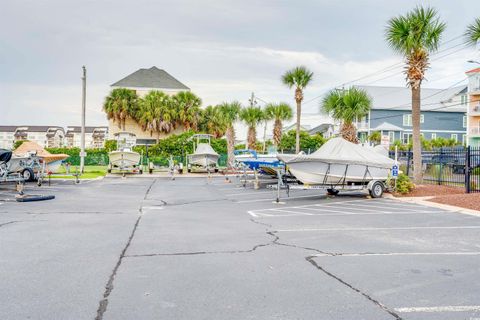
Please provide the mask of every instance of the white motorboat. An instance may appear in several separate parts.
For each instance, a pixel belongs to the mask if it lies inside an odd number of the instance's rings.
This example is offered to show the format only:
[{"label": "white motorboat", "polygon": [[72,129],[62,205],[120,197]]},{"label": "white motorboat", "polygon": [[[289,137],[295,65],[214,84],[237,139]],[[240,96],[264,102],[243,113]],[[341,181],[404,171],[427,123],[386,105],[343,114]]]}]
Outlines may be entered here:
[{"label": "white motorboat", "polygon": [[[218,164],[219,154],[212,148],[211,144],[211,135],[205,134],[194,134],[189,140],[196,140],[196,144],[194,141],[194,153],[187,155],[187,161],[188,163],[187,168],[190,173],[193,168],[208,170],[213,169],[218,172]],[[207,142],[200,142],[205,141]]]},{"label": "white motorboat", "polygon": [[[119,170],[123,172],[128,171],[136,171],[139,167],[141,158],[140,154],[132,150],[132,147],[135,145],[136,139],[135,135],[130,133],[124,132],[115,133],[115,137],[117,138],[117,150],[109,153],[109,166],[108,170],[109,174],[113,169]],[[142,173],[141,168],[138,172]]]},{"label": "white motorboat", "polygon": [[315,152],[309,155],[304,154],[292,155],[278,155],[279,159],[285,162],[291,174],[304,184],[313,185],[321,184],[325,185],[332,184],[364,183],[369,181],[376,180],[385,181],[388,177],[394,161],[386,156],[340,138],[333,138],[328,141],[320,148]]}]

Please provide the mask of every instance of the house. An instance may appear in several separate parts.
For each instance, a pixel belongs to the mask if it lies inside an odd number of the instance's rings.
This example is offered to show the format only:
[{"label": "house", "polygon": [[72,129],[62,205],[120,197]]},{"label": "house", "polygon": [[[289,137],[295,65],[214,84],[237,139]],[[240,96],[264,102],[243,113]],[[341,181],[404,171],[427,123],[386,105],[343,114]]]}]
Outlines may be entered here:
[{"label": "house", "polygon": [[328,138],[332,137],[335,133],[335,128],[333,124],[329,123],[323,123],[313,128],[308,131],[309,134],[312,135],[319,133],[322,134],[323,137],[328,139]]},{"label": "house", "polygon": [[[133,90],[141,97],[145,96],[149,91],[156,90],[161,91],[167,94],[172,95],[182,91],[191,91],[188,87],[175,78],[164,70],[158,68],[154,66],[148,69],[140,69],[111,85],[111,89],[121,88],[125,88]],[[157,136],[152,137],[150,131],[144,131],[141,127],[135,120],[128,118],[125,123],[125,131],[136,134],[137,144],[155,144]],[[123,131],[120,127],[118,123],[114,123],[112,118],[109,122],[108,130],[110,139],[114,139],[114,135],[119,132]],[[184,128],[177,128],[173,133],[180,133]],[[165,137],[165,134],[161,134],[160,138]]]},{"label": "house", "polygon": [[[102,127],[89,126],[85,126],[85,148],[103,148],[106,141],[108,137],[108,127],[100,126]],[[65,141],[64,143],[66,147],[81,147],[81,126],[68,126],[65,136]]]},{"label": "house", "polygon": [[477,68],[466,72],[468,79],[468,85],[469,105],[467,114],[468,118],[467,122],[468,134],[468,145],[479,147],[480,145],[480,68]]},{"label": "house", "polygon": [[0,148],[12,149],[16,141],[24,141],[26,140],[35,142],[41,146],[49,148],[62,147],[64,140],[65,132],[62,127],[54,126],[0,126]]},{"label": "house", "polygon": [[[362,86],[355,86],[359,89],[365,90],[372,100],[372,106],[368,115],[355,123],[361,141],[366,141],[371,132],[379,131],[384,135],[388,135],[390,142],[399,140],[403,143],[410,143],[412,136],[411,95],[411,89],[406,87]],[[428,140],[440,137],[454,139],[459,142],[466,143],[467,123],[467,85],[444,89],[421,88],[421,135]]]}]

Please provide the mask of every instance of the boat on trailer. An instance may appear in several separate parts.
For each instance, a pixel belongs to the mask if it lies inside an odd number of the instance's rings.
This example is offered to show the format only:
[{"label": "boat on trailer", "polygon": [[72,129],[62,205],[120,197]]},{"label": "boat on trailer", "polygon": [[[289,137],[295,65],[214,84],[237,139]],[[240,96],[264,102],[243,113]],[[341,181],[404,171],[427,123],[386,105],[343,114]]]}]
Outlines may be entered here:
[{"label": "boat on trailer", "polygon": [[200,170],[208,172],[212,170],[218,173],[218,164],[219,154],[213,149],[211,145],[211,141],[212,135],[206,134],[194,134],[189,140],[194,142],[193,149],[195,150],[193,154],[187,154],[187,171],[192,173],[192,170]]},{"label": "boat on trailer", "polygon": [[242,164],[252,170],[257,170],[262,173],[271,174],[276,168],[283,167],[283,163],[277,158],[277,154],[272,153],[266,154],[258,154],[255,150],[247,149],[241,150],[234,150],[235,157],[235,161],[240,164]]},{"label": "boat on trailer", "polygon": [[136,136],[134,134],[127,132],[120,132],[115,134],[115,137],[117,141],[117,150],[109,153],[109,160],[108,173],[110,173],[114,170],[118,170],[122,173],[131,172],[143,174],[143,171],[140,166],[141,155],[139,153],[132,150],[135,145],[136,140]]}]

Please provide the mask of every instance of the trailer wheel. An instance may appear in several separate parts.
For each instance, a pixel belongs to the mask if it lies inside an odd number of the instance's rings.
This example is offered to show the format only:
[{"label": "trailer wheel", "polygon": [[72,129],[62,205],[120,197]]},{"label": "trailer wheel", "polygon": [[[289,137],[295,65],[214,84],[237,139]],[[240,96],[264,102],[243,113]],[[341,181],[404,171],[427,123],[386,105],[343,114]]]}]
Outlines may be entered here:
[{"label": "trailer wheel", "polygon": [[369,192],[373,199],[374,198],[378,198],[382,197],[384,190],[384,186],[382,182],[376,181],[372,186]]},{"label": "trailer wheel", "polygon": [[219,171],[218,167],[217,169],[216,167],[214,170],[215,173],[218,173]]},{"label": "trailer wheel", "polygon": [[329,189],[327,189],[327,194],[330,195],[337,195],[339,194],[339,190],[331,188]]},{"label": "trailer wheel", "polygon": [[29,182],[34,181],[35,177],[33,170],[30,168],[25,168],[22,173],[22,175],[24,180]]},{"label": "trailer wheel", "polygon": [[111,173],[112,171],[112,169],[107,169],[107,173]]}]

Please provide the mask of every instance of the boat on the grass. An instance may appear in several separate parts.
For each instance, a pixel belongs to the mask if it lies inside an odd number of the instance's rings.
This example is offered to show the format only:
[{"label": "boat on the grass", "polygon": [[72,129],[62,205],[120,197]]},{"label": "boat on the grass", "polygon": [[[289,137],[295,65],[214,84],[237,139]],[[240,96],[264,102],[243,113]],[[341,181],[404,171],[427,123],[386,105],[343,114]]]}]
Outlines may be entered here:
[{"label": "boat on the grass", "polygon": [[208,171],[213,169],[216,173],[218,170],[218,164],[219,154],[212,148],[211,143],[211,135],[207,134],[194,134],[189,140],[194,140],[194,154],[187,154],[187,168],[188,172],[197,169]]},{"label": "boat on the grass", "polygon": [[312,154],[297,154],[295,155],[279,154],[278,159],[284,162],[292,175],[304,184],[313,185],[333,185],[357,183],[363,183],[374,180],[384,181],[388,179],[391,169],[394,164],[394,160],[370,149],[347,141],[341,138],[333,138],[326,142],[325,144]]},{"label": "boat on the grass", "polygon": [[109,163],[108,172],[110,173],[114,170],[118,170],[122,172],[136,172],[143,173],[142,168],[141,170],[140,165],[141,155],[137,152],[133,151],[133,147],[136,141],[136,137],[134,134],[126,132],[121,132],[114,134],[117,141],[117,150],[109,152]]}]

